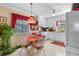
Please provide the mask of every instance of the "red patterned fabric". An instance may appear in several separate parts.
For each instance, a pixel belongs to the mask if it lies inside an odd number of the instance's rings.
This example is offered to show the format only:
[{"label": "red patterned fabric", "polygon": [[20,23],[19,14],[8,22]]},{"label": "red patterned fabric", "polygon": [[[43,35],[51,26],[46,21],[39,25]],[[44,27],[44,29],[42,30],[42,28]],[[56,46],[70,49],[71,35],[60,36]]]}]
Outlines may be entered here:
[{"label": "red patterned fabric", "polygon": [[15,26],[16,21],[17,19],[22,20],[26,20],[30,17],[26,16],[24,16],[13,13],[12,14],[12,28],[16,27]]},{"label": "red patterned fabric", "polygon": [[43,36],[39,36],[33,37],[34,36],[29,36],[25,38],[26,40],[31,41],[33,42],[43,38]]}]

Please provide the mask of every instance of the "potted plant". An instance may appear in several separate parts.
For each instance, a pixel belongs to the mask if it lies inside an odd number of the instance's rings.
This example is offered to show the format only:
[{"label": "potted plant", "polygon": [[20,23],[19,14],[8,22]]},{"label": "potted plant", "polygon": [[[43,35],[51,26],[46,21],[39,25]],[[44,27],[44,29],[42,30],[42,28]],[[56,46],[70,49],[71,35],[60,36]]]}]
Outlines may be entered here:
[{"label": "potted plant", "polygon": [[2,39],[2,45],[0,47],[1,47],[3,51],[9,48],[11,48],[10,39],[10,38],[13,34],[13,31],[11,27],[5,23],[4,24],[0,24],[0,36]]}]

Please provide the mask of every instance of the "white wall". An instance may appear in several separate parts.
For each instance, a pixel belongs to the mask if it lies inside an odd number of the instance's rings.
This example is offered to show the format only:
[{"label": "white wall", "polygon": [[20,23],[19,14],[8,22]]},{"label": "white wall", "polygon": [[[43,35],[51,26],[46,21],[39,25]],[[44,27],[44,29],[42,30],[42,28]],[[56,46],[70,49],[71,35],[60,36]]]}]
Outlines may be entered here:
[{"label": "white wall", "polygon": [[1,22],[0,20],[0,23],[6,23],[11,26],[11,19],[12,21],[11,17],[12,13],[21,14],[19,15],[29,16],[29,14],[25,13],[22,12],[17,10],[6,7],[2,6],[0,6],[0,16],[2,16],[7,17],[7,21],[5,22]]}]

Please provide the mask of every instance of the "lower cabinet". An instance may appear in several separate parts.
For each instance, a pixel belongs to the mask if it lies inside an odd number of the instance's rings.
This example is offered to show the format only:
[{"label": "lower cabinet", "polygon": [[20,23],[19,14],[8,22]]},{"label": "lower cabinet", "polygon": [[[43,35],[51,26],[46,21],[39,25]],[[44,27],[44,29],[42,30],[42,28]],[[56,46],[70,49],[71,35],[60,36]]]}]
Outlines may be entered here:
[{"label": "lower cabinet", "polygon": [[46,39],[51,40],[63,42],[65,42],[65,33],[63,32],[42,32],[43,35],[45,35]]}]

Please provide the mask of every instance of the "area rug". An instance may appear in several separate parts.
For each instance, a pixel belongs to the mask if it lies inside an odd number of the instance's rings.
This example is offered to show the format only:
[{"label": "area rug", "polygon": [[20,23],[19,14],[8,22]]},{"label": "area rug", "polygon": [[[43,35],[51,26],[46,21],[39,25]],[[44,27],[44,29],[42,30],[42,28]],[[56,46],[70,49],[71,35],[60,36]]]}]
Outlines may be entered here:
[{"label": "area rug", "polygon": [[55,41],[50,43],[60,46],[65,47],[64,43],[62,42]]}]

